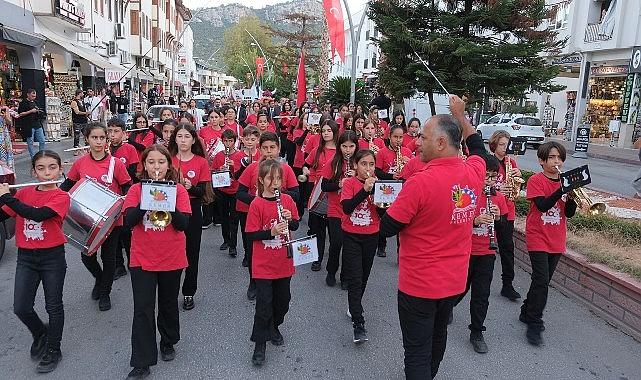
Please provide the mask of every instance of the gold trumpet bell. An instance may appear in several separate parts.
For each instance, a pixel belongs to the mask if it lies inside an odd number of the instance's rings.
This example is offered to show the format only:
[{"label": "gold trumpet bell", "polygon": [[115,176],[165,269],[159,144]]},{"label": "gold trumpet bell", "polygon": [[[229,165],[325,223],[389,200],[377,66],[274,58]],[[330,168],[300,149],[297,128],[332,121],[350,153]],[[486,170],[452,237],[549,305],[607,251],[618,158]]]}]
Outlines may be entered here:
[{"label": "gold trumpet bell", "polygon": [[163,228],[167,227],[171,222],[172,218],[170,213],[166,211],[152,211],[149,216],[149,220],[150,222],[154,227]]},{"label": "gold trumpet bell", "polygon": [[607,205],[602,202],[594,202],[586,193],[583,188],[579,188],[571,190],[571,196],[577,203],[580,208],[586,208],[588,213],[594,216],[600,215],[604,215],[607,211]]}]

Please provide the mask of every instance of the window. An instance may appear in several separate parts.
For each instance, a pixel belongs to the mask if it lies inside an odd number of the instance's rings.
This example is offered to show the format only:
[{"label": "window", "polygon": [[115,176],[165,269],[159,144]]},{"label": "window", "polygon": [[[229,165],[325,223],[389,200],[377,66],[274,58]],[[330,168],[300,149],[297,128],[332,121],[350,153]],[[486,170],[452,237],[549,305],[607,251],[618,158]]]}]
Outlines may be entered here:
[{"label": "window", "polygon": [[139,11],[137,10],[130,10],[130,33],[133,35],[139,35],[140,33],[140,26]]},{"label": "window", "polygon": [[368,59],[366,59],[365,58],[364,63],[363,69],[367,69],[368,67]]},{"label": "window", "polygon": [[563,29],[567,28],[569,17],[570,7],[569,3],[561,3],[556,6],[556,13],[554,18],[549,21],[550,25],[549,28],[553,30]]},{"label": "window", "polygon": [[368,30],[366,32],[365,39],[366,43],[369,39],[370,37],[370,31]]},{"label": "window", "polygon": [[376,26],[374,26],[373,31],[373,38],[377,38],[378,34],[378,29],[377,31]]},{"label": "window", "polygon": [[540,119],[531,117],[523,117],[513,120],[517,124],[531,126],[542,126],[542,123]]},{"label": "window", "polygon": [[485,122],[488,124],[493,124],[498,123],[500,119],[500,115],[497,115],[492,117]]},{"label": "window", "polygon": [[376,58],[377,58],[375,52],[373,55],[372,53],[371,66],[372,68],[376,68],[377,63]]}]

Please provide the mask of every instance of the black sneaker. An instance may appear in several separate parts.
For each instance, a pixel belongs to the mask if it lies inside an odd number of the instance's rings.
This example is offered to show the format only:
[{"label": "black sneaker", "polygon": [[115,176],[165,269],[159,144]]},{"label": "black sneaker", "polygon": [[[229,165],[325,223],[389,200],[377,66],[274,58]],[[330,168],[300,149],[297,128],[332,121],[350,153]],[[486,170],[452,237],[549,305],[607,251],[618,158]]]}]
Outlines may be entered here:
[{"label": "black sneaker", "polygon": [[47,340],[47,329],[45,324],[45,330],[38,337],[34,337],[34,339],[30,349],[30,353],[32,360],[39,360],[44,354],[46,350],[47,344],[46,346]]},{"label": "black sneaker", "polygon": [[376,254],[379,257],[386,257],[386,253],[385,248],[381,248],[379,247]]},{"label": "black sneaker", "polygon": [[534,326],[528,326],[527,333],[526,331],[526,336],[528,343],[534,346],[540,346],[542,343],[541,330],[542,329]]},{"label": "black sneaker", "polygon": [[275,327],[275,331],[272,337],[271,342],[274,346],[282,346],[284,343],[284,338],[277,327]]},{"label": "black sneaker", "polygon": [[244,267],[248,267],[249,265],[249,261],[247,256],[244,256],[242,263],[243,268]]},{"label": "black sneaker", "polygon": [[92,290],[91,295],[92,300],[99,300],[100,296],[100,287],[99,280],[97,280],[96,279],[95,284]]},{"label": "black sneaker", "polygon": [[176,355],[175,350],[172,345],[168,346],[165,346],[161,344],[160,347],[161,359],[164,361],[170,361],[174,360]]},{"label": "black sneaker", "polygon": [[229,249],[229,256],[233,258],[237,257],[237,249],[232,247],[230,248]]},{"label": "black sneaker", "polygon": [[484,354],[488,352],[488,348],[483,336],[482,332],[471,332],[470,335],[470,341],[472,344],[474,351],[481,354]]},{"label": "black sneaker", "polygon": [[132,369],[129,373],[127,377],[127,379],[143,379],[150,375],[150,370],[148,366],[144,366],[146,367],[136,367]]},{"label": "black sneaker", "polygon": [[111,305],[110,296],[108,295],[104,295],[99,297],[99,310],[102,311],[107,311],[111,309]]},{"label": "black sneaker", "polygon": [[256,299],[256,289],[254,284],[252,283],[250,283],[250,284],[247,291],[247,299],[251,301]]},{"label": "black sneaker", "polygon": [[451,310],[448,317],[447,324],[447,325],[451,325],[453,321],[453,310]]},{"label": "black sneaker", "polygon": [[257,366],[261,366],[264,364],[266,357],[265,353],[266,349],[266,344],[267,343],[264,342],[260,343],[256,343],[253,355],[252,356],[252,363]]},{"label": "black sneaker", "polygon": [[51,372],[56,369],[57,365],[61,359],[62,355],[60,349],[55,349],[49,348],[42,357],[36,368],[38,373],[47,373]]},{"label": "black sneaker", "polygon": [[354,330],[354,337],[353,342],[356,344],[360,344],[368,341],[367,335],[367,331],[365,328],[363,323],[355,323],[353,324]]},{"label": "black sneaker", "polygon": [[335,275],[328,273],[326,277],[326,282],[327,286],[332,287],[333,287],[337,284],[336,283]]},{"label": "black sneaker", "polygon": [[183,305],[183,309],[186,310],[192,310],[195,306],[193,298],[193,296],[184,296]]},{"label": "black sneaker", "polygon": [[123,266],[119,266],[117,267],[116,267],[113,278],[116,280],[126,275],[127,275],[127,271],[125,267]]},{"label": "black sneaker", "polygon": [[321,262],[319,261],[314,261],[311,266],[311,270],[314,271],[320,271],[321,269]]},{"label": "black sneaker", "polygon": [[[522,312],[519,316],[519,321],[525,324],[527,324],[527,320],[525,314],[523,313]],[[540,328],[541,332],[544,331],[545,331],[545,326],[543,323]]]},{"label": "black sneaker", "polygon": [[224,243],[220,245],[219,250],[224,251],[229,249],[229,246],[227,242],[224,242]]},{"label": "black sneaker", "polygon": [[507,298],[512,301],[516,301],[517,299],[521,298],[521,295],[514,289],[512,285],[504,285],[500,293],[503,297]]}]

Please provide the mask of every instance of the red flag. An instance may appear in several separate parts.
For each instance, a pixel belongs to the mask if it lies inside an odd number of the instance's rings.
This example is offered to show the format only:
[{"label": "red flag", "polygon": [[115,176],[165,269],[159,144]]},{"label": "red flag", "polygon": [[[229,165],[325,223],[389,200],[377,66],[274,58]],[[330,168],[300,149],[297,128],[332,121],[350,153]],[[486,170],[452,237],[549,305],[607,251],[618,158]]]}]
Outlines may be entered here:
[{"label": "red flag", "polygon": [[323,0],[323,5],[328,26],[330,40],[332,48],[332,57],[334,52],[334,51],[338,54],[342,62],[345,62],[345,40],[344,19],[343,12],[340,0]]},{"label": "red flag", "polygon": [[257,57],[255,62],[256,66],[256,75],[257,77],[261,77],[262,75],[263,74],[265,61],[263,57]]},{"label": "red flag", "polygon": [[306,100],[306,96],[307,90],[305,70],[304,54],[304,50],[301,48],[301,55],[299,63],[297,78],[297,107],[300,107]]}]

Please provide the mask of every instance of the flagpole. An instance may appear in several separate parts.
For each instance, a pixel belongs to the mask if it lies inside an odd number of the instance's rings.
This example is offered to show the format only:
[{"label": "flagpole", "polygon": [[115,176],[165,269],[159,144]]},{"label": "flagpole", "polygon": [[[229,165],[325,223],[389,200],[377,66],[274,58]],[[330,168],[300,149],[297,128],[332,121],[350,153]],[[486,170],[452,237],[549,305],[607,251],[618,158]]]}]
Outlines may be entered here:
[{"label": "flagpole", "polygon": [[350,32],[352,42],[351,71],[350,103],[355,104],[356,88],[356,79],[358,51],[358,45],[360,41],[360,37],[362,29],[364,23],[368,8],[368,3],[366,3],[363,12],[358,29],[356,35],[354,32],[354,27],[352,17],[347,0],[342,0],[347,14]]}]

